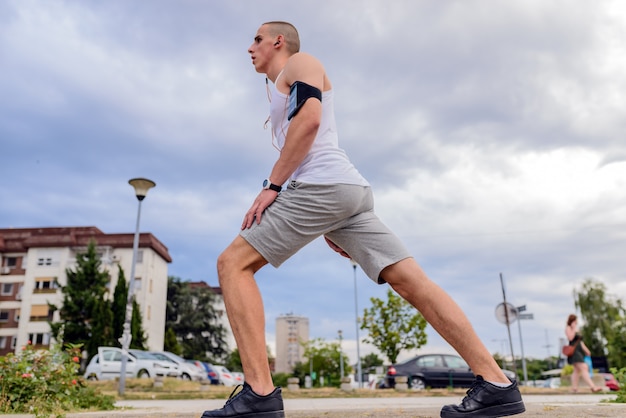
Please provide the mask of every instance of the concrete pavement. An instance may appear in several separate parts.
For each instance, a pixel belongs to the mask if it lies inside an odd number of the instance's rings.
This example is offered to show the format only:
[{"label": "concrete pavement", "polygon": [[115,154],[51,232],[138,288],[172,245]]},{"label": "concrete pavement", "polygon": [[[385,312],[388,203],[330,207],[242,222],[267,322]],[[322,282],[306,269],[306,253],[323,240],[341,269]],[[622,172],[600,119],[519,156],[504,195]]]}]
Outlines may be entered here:
[{"label": "concrete pavement", "polygon": [[[359,418],[363,417],[376,418],[390,417],[401,418],[414,418],[439,417],[440,408],[446,404],[459,402],[461,398],[454,396],[421,396],[400,398],[325,398],[285,399],[286,418]],[[591,394],[571,395],[567,394],[551,395],[524,395],[527,412],[517,416],[524,417],[558,417],[562,418],[609,417],[626,417],[626,404],[607,403],[615,398],[614,394],[606,393],[601,395]],[[97,412],[67,414],[67,418],[137,418],[158,417],[181,418],[199,418],[203,410],[221,408],[225,400],[123,400],[116,403],[118,410]],[[21,418],[30,418],[30,415],[0,415],[0,417]]]}]

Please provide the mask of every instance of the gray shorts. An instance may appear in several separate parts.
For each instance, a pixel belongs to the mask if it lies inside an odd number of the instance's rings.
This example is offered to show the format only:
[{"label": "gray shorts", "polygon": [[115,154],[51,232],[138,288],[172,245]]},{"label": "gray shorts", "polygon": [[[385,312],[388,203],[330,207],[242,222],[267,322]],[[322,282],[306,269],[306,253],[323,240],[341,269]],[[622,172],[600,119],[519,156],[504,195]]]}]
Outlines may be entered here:
[{"label": "gray shorts", "polygon": [[380,277],[381,271],[386,267],[411,256],[397,236],[386,227],[375,214],[373,210],[374,204],[371,188],[367,186],[341,184],[331,185],[315,185],[291,181],[288,186],[265,211],[259,224],[253,223],[252,228],[241,230],[240,235],[251,245],[274,267],[278,267],[285,261],[306,245],[323,234],[343,249],[359,264],[368,277],[378,283],[385,283]]}]

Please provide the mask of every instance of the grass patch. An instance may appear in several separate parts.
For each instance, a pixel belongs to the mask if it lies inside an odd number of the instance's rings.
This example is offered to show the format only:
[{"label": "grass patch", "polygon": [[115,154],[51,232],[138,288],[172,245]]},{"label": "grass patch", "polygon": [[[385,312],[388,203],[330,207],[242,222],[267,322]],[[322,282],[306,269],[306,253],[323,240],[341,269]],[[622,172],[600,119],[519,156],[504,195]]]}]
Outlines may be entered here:
[{"label": "grass patch", "polygon": [[[117,399],[134,399],[143,400],[156,399],[165,400],[188,399],[227,399],[234,388],[217,385],[204,386],[197,382],[192,382],[174,378],[165,378],[162,387],[154,387],[152,379],[126,379],[125,395],[121,398],[118,394],[118,381],[107,381],[87,382],[104,394],[113,396]],[[390,389],[378,390],[364,389],[358,389],[348,392],[335,388],[325,388],[303,389],[292,392],[283,387],[283,398],[287,399],[308,398],[364,398],[415,397],[433,396],[438,397],[463,397],[467,389],[462,388],[448,389],[428,389],[421,391],[397,391]],[[568,393],[567,388],[553,389],[526,387],[520,387],[522,394],[559,394]]]}]

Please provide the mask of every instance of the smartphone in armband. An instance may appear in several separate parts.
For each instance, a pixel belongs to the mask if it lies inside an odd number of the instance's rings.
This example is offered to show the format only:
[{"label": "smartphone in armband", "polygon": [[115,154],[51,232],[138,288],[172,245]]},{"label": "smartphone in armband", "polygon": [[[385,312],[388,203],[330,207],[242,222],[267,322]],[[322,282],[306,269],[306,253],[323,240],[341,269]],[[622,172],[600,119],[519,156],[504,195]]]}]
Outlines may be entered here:
[{"label": "smartphone in armband", "polygon": [[295,81],[291,86],[288,101],[288,120],[291,120],[299,111],[307,100],[312,97],[322,101],[322,94],[319,89],[306,83],[299,81]]}]

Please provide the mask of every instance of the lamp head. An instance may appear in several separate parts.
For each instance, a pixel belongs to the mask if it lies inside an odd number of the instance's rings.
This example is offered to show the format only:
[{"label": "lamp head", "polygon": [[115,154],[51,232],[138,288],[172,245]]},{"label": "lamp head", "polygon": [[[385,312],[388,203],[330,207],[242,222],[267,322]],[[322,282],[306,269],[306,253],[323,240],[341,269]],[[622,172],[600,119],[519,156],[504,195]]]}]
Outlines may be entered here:
[{"label": "lamp head", "polygon": [[146,196],[149,189],[156,186],[155,182],[148,179],[142,178],[134,178],[129,180],[129,184],[134,187],[136,196],[139,201],[142,201]]}]

